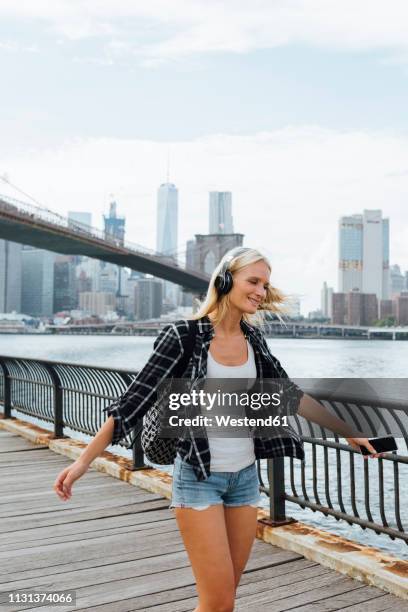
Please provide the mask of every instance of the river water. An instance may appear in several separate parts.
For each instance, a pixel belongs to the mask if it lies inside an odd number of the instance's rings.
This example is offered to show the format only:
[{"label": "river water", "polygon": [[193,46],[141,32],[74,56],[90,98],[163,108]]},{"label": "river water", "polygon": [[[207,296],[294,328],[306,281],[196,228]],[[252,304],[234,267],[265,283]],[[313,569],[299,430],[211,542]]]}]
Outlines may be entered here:
[{"label": "river water", "polygon": [[[401,341],[321,339],[268,339],[272,353],[279,359],[289,376],[297,378],[404,378],[408,377],[408,343]],[[98,336],[0,335],[0,355],[27,357],[130,370],[142,368],[152,349],[154,337]],[[408,547],[404,542],[393,541],[386,535],[379,536],[369,530],[363,530],[358,526],[352,526],[308,509],[303,510],[295,504],[287,503],[287,515],[362,543],[373,546],[402,558],[408,559]],[[370,502],[374,520],[379,519],[377,478],[378,470],[378,460],[369,459],[370,481]],[[400,468],[400,489],[401,519],[406,528],[408,524],[408,466],[403,464]],[[385,497],[389,500],[388,507],[392,510],[394,497],[393,476],[391,462],[384,461]],[[348,475],[348,457],[342,459],[343,471],[343,487],[346,510],[350,508],[347,495]],[[335,485],[335,457],[330,455],[331,495],[334,508],[337,501]],[[306,447],[306,481],[312,500],[311,455]],[[357,489],[362,474],[363,460],[356,456],[356,475]],[[362,501],[364,492],[360,490],[358,507],[361,518],[367,518]],[[321,501],[325,504],[324,485],[319,482],[318,489]],[[130,452],[115,445],[112,450],[129,457]],[[395,521],[390,509],[388,516],[390,525],[395,527]],[[67,431],[68,435],[88,440],[86,436]],[[266,462],[262,461],[263,482],[267,483],[265,467]],[[401,454],[407,455],[406,448],[399,444]],[[295,460],[296,473],[298,477],[300,462]],[[171,473],[172,467],[160,467]],[[290,492],[290,485],[287,481],[286,490]],[[269,505],[265,495],[264,504]]]}]

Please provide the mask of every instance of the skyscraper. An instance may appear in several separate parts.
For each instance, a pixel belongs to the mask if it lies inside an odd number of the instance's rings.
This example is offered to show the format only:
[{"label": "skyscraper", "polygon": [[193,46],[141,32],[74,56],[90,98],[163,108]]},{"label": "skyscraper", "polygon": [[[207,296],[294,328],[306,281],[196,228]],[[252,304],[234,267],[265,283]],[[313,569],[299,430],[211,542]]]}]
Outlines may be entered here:
[{"label": "skyscraper", "polygon": [[400,294],[405,288],[405,278],[402,273],[399,265],[395,264],[390,267],[390,287],[391,297],[394,297]]},{"label": "skyscraper", "polygon": [[332,304],[333,288],[328,286],[326,281],[324,281],[323,286],[321,292],[321,310],[324,318],[331,318],[332,314]]},{"label": "skyscraper", "polygon": [[232,202],[232,196],[231,192],[223,192],[213,191],[209,193],[209,234],[233,234]]},{"label": "skyscraper", "polygon": [[125,217],[117,215],[117,205],[116,201],[112,200],[110,204],[110,209],[109,216],[104,215],[104,230],[106,239],[112,238],[120,244],[124,244],[125,226]]},{"label": "skyscraper", "polygon": [[66,310],[71,310],[77,307],[75,268],[74,256],[70,255],[56,255],[54,266],[54,299],[53,312],[55,313]]},{"label": "skyscraper", "polygon": [[156,250],[160,253],[171,256],[174,255],[176,258],[178,239],[178,191],[175,185],[171,183],[164,183],[159,186],[157,197],[157,231]]},{"label": "skyscraper", "polygon": [[0,239],[0,313],[9,313],[13,311],[20,313],[21,309],[22,273],[22,245],[18,243]]},{"label": "skyscraper", "polygon": [[137,282],[135,289],[135,315],[137,320],[143,320],[155,318],[159,318],[162,313],[162,284],[158,279],[152,278],[140,278]]},{"label": "skyscraper", "polygon": [[[157,229],[156,250],[161,253],[177,260],[178,230],[178,190],[174,184],[167,182],[160,185],[157,195]],[[175,283],[165,282],[163,288],[164,297],[170,306],[176,306],[179,298],[179,288]]]},{"label": "skyscraper", "polygon": [[339,292],[347,293],[356,289],[367,294],[375,294],[378,300],[389,298],[389,219],[383,219],[381,210],[364,210],[363,214],[341,217],[339,223]]},{"label": "skyscraper", "polygon": [[[101,262],[101,291],[114,292],[119,304],[122,302],[124,297],[123,292],[124,288],[123,279],[123,270],[121,266],[117,266],[108,262]],[[112,240],[118,245],[123,245],[125,234],[125,217],[117,215],[117,203],[113,199],[110,203],[109,217],[104,215],[104,227],[105,239]],[[104,287],[102,283],[102,277],[106,282]],[[113,277],[116,280],[112,281]]]},{"label": "skyscraper", "polygon": [[52,316],[53,312],[54,276],[54,263],[56,258],[56,254],[52,252],[26,245],[22,249],[22,313],[34,316],[42,317]]},{"label": "skyscraper", "polygon": [[347,293],[355,288],[361,290],[362,286],[363,252],[363,218],[359,213],[354,215],[341,217],[339,223],[339,270],[338,291],[341,293]]}]

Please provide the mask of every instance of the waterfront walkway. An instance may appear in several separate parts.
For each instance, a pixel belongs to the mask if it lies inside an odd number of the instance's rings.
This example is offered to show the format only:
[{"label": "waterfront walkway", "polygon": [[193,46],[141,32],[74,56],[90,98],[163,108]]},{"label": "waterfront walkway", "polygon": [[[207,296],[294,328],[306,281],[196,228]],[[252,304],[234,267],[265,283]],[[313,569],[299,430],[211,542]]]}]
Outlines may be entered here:
[{"label": "waterfront walkway", "polygon": [[[163,612],[191,612],[197,604],[194,578],[173,513],[168,508],[169,500],[92,469],[74,485],[72,499],[67,502],[59,501],[52,487],[58,472],[73,461],[52,451],[46,446],[35,445],[22,437],[0,429],[0,591],[15,589],[60,590],[73,589],[77,594],[76,607],[58,606],[55,610],[94,610],[100,612],[122,612],[136,610]],[[238,590],[235,610],[271,612],[290,610],[309,612],[344,610],[348,612],[402,611],[407,609],[407,601],[326,568],[295,553],[256,539]],[[1,610],[19,610],[24,608],[1,606]],[[26,605],[24,609],[47,610],[52,608],[30,608]]]}]

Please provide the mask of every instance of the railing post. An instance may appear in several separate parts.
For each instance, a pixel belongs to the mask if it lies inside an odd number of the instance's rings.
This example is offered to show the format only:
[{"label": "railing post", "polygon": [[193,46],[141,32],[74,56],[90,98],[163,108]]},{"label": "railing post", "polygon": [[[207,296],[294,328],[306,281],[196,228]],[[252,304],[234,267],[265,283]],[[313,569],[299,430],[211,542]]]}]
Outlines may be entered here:
[{"label": "railing post", "polygon": [[275,457],[277,458],[267,460],[267,470],[270,494],[270,517],[272,521],[279,521],[286,520],[285,511],[285,502],[284,493],[285,489],[284,476],[284,457]]},{"label": "railing post", "polygon": [[135,471],[143,469],[147,469],[151,466],[146,466],[144,462],[144,455],[143,450],[141,444],[141,439],[142,429],[141,427],[136,436],[135,442],[132,448],[133,454],[133,463],[132,470]]},{"label": "railing post", "polygon": [[54,368],[51,364],[44,364],[47,371],[48,371],[53,382],[54,407],[54,438],[64,438],[63,429],[64,424],[63,419],[63,398],[60,379],[57,373]]},{"label": "railing post", "polygon": [[267,473],[269,484],[269,518],[262,518],[259,522],[272,526],[278,526],[294,522],[296,522],[296,520],[290,517],[286,517],[285,510],[285,485],[284,462],[284,457],[276,457],[272,459],[267,459]]},{"label": "railing post", "polygon": [[10,375],[6,365],[3,361],[0,361],[0,364],[3,371],[4,381],[4,418],[11,418],[11,384]]}]

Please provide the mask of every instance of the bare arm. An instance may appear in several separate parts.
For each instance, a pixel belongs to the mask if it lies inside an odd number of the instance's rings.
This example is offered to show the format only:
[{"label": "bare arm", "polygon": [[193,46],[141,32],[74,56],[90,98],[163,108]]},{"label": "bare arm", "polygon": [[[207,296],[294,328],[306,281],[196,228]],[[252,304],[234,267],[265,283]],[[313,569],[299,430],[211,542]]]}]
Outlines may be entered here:
[{"label": "bare arm", "polygon": [[72,484],[84,474],[85,474],[93,460],[100,455],[111,442],[112,440],[114,428],[114,420],[111,415],[96,434],[92,440],[82,452],[80,456],[69,466],[63,469],[58,476],[54,484],[54,490],[61,500],[66,501],[72,497]]},{"label": "bare arm", "polygon": [[370,451],[371,455],[363,455],[364,460],[369,457],[378,458],[385,456],[387,453],[378,453],[363,434],[357,430],[353,430],[346,422],[329,412],[323,405],[307,394],[304,394],[299,405],[298,414],[311,421],[336,433],[341,437],[345,438],[352,448],[361,452],[360,445],[365,447]]},{"label": "bare arm", "polygon": [[353,430],[346,422],[332,414],[324,406],[309,395],[304,394],[300,402],[298,412],[299,415],[315,423],[336,433],[343,438],[359,436],[360,437],[364,437],[362,433],[356,430]]},{"label": "bare arm", "polygon": [[110,416],[98,431],[92,440],[82,452],[78,460],[79,461],[89,466],[95,458],[102,454],[106,447],[109,446],[112,440],[114,427],[114,420],[112,416]]}]

